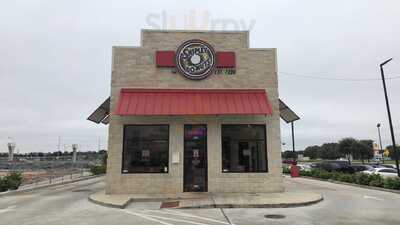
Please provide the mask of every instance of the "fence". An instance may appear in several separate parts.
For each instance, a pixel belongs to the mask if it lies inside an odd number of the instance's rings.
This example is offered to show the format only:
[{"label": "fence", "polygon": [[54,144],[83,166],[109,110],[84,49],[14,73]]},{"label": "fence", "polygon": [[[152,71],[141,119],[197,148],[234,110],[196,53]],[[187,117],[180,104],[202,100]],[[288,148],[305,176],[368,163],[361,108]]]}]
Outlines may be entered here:
[{"label": "fence", "polygon": [[83,177],[86,177],[90,175],[89,168],[93,165],[98,165],[102,163],[102,157],[100,156],[90,159],[80,159],[79,161],[75,162],[68,158],[56,157],[57,158],[41,157],[35,158],[19,157],[15,157],[13,161],[10,162],[6,159],[0,157],[0,177],[8,174],[9,172],[14,171],[22,172],[23,180],[22,178],[22,183],[19,189],[24,189],[32,187],[51,184],[68,182],[68,181]]},{"label": "fence", "polygon": [[60,184],[74,180],[80,178],[87,177],[92,175],[89,171],[88,169],[81,169],[78,171],[69,171],[68,173],[58,174],[49,174],[43,175],[43,174],[31,177],[28,181],[25,177],[22,184],[19,188],[19,190],[29,189],[33,187],[37,187],[52,184]]}]

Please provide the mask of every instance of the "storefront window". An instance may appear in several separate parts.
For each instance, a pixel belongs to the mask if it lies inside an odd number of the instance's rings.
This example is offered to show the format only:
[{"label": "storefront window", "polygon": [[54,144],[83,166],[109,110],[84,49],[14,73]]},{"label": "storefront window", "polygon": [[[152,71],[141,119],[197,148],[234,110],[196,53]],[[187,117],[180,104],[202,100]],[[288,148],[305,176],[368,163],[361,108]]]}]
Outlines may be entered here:
[{"label": "storefront window", "polygon": [[266,132],[265,125],[222,125],[222,172],[267,172],[268,170],[267,161],[266,140]]},{"label": "storefront window", "polygon": [[168,173],[168,161],[169,139],[169,125],[128,125],[124,127],[123,161],[122,173]]}]

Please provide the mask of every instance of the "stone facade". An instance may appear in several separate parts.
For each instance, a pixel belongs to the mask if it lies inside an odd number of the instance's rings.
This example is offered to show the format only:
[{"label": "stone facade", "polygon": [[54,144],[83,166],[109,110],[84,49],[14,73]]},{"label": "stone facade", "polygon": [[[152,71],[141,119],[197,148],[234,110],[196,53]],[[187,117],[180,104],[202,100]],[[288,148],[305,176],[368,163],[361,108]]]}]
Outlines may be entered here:
[{"label": "stone facade", "polygon": [[[109,130],[109,152],[106,182],[106,193],[111,194],[150,193],[183,193],[183,138],[184,124],[207,124],[208,183],[208,192],[283,192],[281,168],[281,151],[277,72],[276,67],[276,49],[249,49],[249,32],[176,31],[142,30],[140,47],[113,47],[112,77],[111,88],[111,110]],[[273,111],[272,116],[154,116],[150,117],[142,116],[119,116],[114,114],[121,88],[209,88],[222,89],[237,88],[242,89],[257,88],[266,89]],[[169,150],[169,172],[162,174],[121,174],[123,142],[123,126],[127,124],[169,124],[170,129]],[[155,51],[160,50],[176,50],[181,43],[191,39],[200,39],[212,45],[216,51],[234,51],[236,55],[236,75],[221,75],[213,74],[203,80],[190,80],[177,73],[173,73],[170,68],[158,68],[155,64]],[[268,173],[221,173],[221,124],[266,124],[268,168]],[[172,163],[172,152],[179,152],[180,163]]]}]

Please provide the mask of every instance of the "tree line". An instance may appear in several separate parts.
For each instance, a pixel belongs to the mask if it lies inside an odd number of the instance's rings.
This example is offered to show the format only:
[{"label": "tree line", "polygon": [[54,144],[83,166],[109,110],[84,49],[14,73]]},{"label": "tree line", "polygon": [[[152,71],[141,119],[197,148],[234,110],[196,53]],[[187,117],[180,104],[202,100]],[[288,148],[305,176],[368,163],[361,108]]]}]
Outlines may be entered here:
[{"label": "tree line", "polygon": [[[298,151],[294,153],[291,151],[286,151],[282,153],[282,158],[292,158],[297,157],[298,154],[302,154],[304,157],[308,157],[311,159],[317,159],[332,160],[341,158],[345,158],[350,161],[351,158],[356,160],[360,160],[363,162],[370,159],[374,157],[373,144],[373,140],[358,140],[350,137],[342,139],[338,142],[330,143],[325,143],[320,146],[319,145],[315,145],[307,147],[304,151]],[[389,157],[394,159],[396,153],[391,145],[386,147],[389,149]]]}]

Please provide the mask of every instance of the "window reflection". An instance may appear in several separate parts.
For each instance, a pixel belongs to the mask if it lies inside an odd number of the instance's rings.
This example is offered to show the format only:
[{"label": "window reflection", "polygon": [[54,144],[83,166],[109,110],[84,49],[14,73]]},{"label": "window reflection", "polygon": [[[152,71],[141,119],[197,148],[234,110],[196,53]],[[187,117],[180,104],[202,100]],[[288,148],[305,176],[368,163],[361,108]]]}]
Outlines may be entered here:
[{"label": "window reflection", "polygon": [[168,159],[169,137],[169,129],[168,125],[127,125],[124,129],[123,163],[122,170],[123,173],[168,173]]},{"label": "window reflection", "polygon": [[222,172],[267,172],[267,168],[266,136],[265,125],[222,125]]}]

